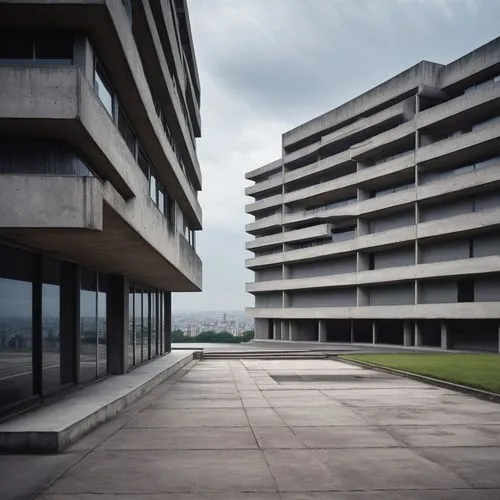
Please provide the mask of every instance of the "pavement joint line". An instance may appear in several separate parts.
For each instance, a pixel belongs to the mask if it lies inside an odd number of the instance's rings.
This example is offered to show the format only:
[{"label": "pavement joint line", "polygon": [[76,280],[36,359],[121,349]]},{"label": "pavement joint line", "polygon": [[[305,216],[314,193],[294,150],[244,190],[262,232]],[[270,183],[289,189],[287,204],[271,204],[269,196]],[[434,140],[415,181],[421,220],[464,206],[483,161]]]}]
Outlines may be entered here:
[{"label": "pavement joint line", "polygon": [[[273,480],[276,488],[275,492],[276,491],[281,498],[283,498],[280,491],[279,486],[277,479],[274,474],[265,454],[263,449],[262,449],[255,433],[255,431],[250,421],[247,411],[242,401],[243,411],[247,420],[250,430],[256,443],[258,449],[261,454],[266,465],[268,469],[269,473]],[[234,374],[233,369],[231,363],[230,365],[231,369],[231,373],[234,380]],[[282,420],[281,416],[277,416]],[[241,392],[240,395],[240,401],[241,399]],[[240,366],[242,364],[240,360]]]},{"label": "pavement joint line", "polygon": [[468,394],[477,398],[500,404],[500,394],[487,391],[480,389],[451,382],[402,370],[392,368],[374,364],[365,361],[353,360],[344,358],[339,356],[335,359],[344,363],[367,368],[377,371],[388,373],[418,381],[457,392]]}]

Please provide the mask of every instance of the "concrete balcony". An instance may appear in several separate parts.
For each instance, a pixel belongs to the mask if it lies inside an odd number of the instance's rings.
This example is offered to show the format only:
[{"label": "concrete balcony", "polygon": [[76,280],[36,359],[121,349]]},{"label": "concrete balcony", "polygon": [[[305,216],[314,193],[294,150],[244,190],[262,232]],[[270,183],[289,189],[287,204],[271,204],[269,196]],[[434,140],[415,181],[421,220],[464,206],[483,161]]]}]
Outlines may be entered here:
[{"label": "concrete balcony", "polygon": [[256,238],[254,241],[247,242],[245,246],[247,250],[250,250],[258,248],[262,248],[279,245],[285,243],[305,241],[323,237],[331,237],[331,224],[322,224],[302,229],[286,232],[282,232],[278,234]]},{"label": "concrete balcony", "polygon": [[281,171],[282,167],[282,158],[274,161],[270,163],[246,173],[245,178],[248,180],[253,180],[256,182],[260,182],[264,178],[277,171]]},{"label": "concrete balcony", "polygon": [[416,124],[415,120],[411,120],[400,125],[392,129],[382,133],[365,141],[351,146],[350,150],[351,158],[356,160],[360,160],[381,154],[384,150],[391,151],[400,145],[407,144],[410,148],[414,142],[414,137],[416,130]]},{"label": "concrete balcony", "polygon": [[246,291],[250,293],[258,293],[274,291],[281,291],[315,289],[378,284],[387,284],[399,282],[439,278],[448,278],[496,273],[500,273],[500,256],[490,256],[478,258],[466,259],[408,266],[403,266],[358,272],[316,277],[267,281],[246,284]]},{"label": "concrete balcony", "polygon": [[491,228],[500,226],[500,209],[493,209],[479,212],[469,213],[432,221],[420,223],[418,224],[417,233],[419,240],[434,240],[446,236],[475,234],[486,228]]},{"label": "concrete balcony", "polygon": [[323,136],[321,139],[321,149],[326,146],[331,146],[340,142],[344,142],[348,139],[357,143],[364,136],[369,134],[373,135],[379,133],[378,130],[383,127],[384,128],[394,127],[400,124],[406,117],[411,118],[410,108],[412,103],[406,102],[402,102],[388,108],[365,118],[361,118],[352,123]]},{"label": "concrete balcony", "polygon": [[285,215],[283,219],[283,225],[286,226],[293,227],[294,225],[301,224],[305,222],[316,223],[320,222],[344,220],[355,218],[357,215],[357,210],[356,203],[351,204],[325,210],[319,210],[315,211],[309,210],[305,210]]},{"label": "concrete balcony", "polygon": [[463,164],[475,159],[480,155],[497,154],[500,149],[500,124],[494,123],[489,126],[464,134],[460,136],[447,139],[417,149],[416,154],[416,163],[431,166],[436,166],[456,163]]},{"label": "concrete balcony", "polygon": [[415,225],[366,235],[364,235],[350,240],[326,244],[302,249],[286,251],[281,253],[252,258],[246,260],[246,267],[250,269],[257,269],[271,266],[282,263],[299,262],[314,260],[320,260],[334,255],[338,256],[355,253],[357,251],[363,249],[382,249],[412,241],[416,238],[417,230]]},{"label": "concrete balcony", "polygon": [[258,234],[263,231],[271,229],[281,229],[282,219],[282,214],[278,213],[258,220],[248,224],[246,224],[245,229],[247,233],[252,234]]},{"label": "concrete balcony", "polygon": [[308,160],[310,161],[318,156],[318,150],[322,141],[319,140],[315,142],[288,154],[285,153],[284,158],[284,164],[288,166],[292,166],[294,164],[307,162]]},{"label": "concrete balcony", "polygon": [[354,173],[343,176],[336,179],[287,193],[284,196],[284,203],[291,203],[297,201],[310,201],[316,198],[323,198],[328,194],[335,193],[340,196],[344,193],[352,192],[354,187],[362,187],[366,184],[372,185],[374,180],[378,179],[382,180],[390,177],[392,181],[396,181],[404,176],[414,168],[414,153],[411,152],[403,156],[375,166],[365,168]]},{"label": "concrete balcony", "polygon": [[[99,269],[105,269],[110,273],[123,274],[138,282],[174,291],[198,291],[201,287],[201,261],[194,250],[179,233],[170,228],[166,219],[146,194],[125,201],[109,182],[103,184],[99,179],[86,177],[14,175],[0,175],[2,193],[0,216],[0,234],[3,239]],[[24,204],[19,204],[19,193],[22,193]],[[144,178],[144,187],[147,194],[147,183]]]},{"label": "concrete balcony", "polygon": [[283,178],[281,174],[272,178],[259,182],[258,182],[251,186],[245,188],[245,194],[248,196],[253,196],[258,194],[261,195],[274,190],[282,185]]},{"label": "concrete balcony", "polygon": [[348,151],[345,151],[312,163],[311,164],[285,173],[283,182],[286,184],[312,176],[316,176],[333,168],[344,166],[351,163],[350,155]]},{"label": "concrete balcony", "polygon": [[478,302],[474,303],[451,303],[429,304],[346,307],[314,307],[294,308],[246,308],[247,316],[255,318],[305,319],[433,319],[483,319],[498,318],[498,312],[500,308],[500,302]]},{"label": "concrete balcony", "polygon": [[[137,195],[132,186],[136,181],[137,176],[142,174],[120,133],[104,108],[84,75],[76,67],[0,67],[0,133],[9,134],[57,137],[74,146],[89,162],[88,166],[104,180],[110,181],[117,190],[126,200]],[[193,229],[201,229],[201,208],[183,173],[176,178],[165,156],[155,164],[163,184],[170,187],[169,194],[177,199],[183,210],[193,222]]]},{"label": "concrete balcony", "polygon": [[461,122],[470,117],[476,117],[483,107],[486,112],[486,108],[492,105],[497,105],[500,100],[500,82],[495,83],[493,81],[489,88],[481,88],[476,91],[465,94],[421,112],[416,117],[418,129],[424,129],[429,126],[438,125],[444,122],[451,122],[456,129],[459,129]]},{"label": "concrete balcony", "polygon": [[440,74],[440,87],[444,89],[452,88],[458,85],[463,85],[463,81],[472,76],[490,69],[498,65],[498,54],[500,50],[500,40],[496,38],[473,52],[443,67]]},{"label": "concrete balcony", "polygon": [[418,200],[426,200],[437,197],[444,197],[461,191],[468,192],[478,191],[481,187],[485,186],[500,185],[500,157],[497,164],[484,169],[436,180],[425,184],[418,187]]},{"label": "concrete balcony", "polygon": [[390,80],[379,85],[364,94],[349,101],[335,109],[303,124],[283,134],[283,144],[286,149],[322,135],[329,129],[335,127],[339,128],[343,123],[366,114],[371,110],[389,101],[404,98],[414,94],[420,86],[438,87],[439,71],[442,66],[427,61],[423,61],[401,73]]},{"label": "concrete balcony", "polygon": [[246,205],[245,212],[250,214],[257,213],[264,210],[277,207],[282,205],[283,197],[280,193],[279,195],[275,195],[255,202],[250,204]]}]

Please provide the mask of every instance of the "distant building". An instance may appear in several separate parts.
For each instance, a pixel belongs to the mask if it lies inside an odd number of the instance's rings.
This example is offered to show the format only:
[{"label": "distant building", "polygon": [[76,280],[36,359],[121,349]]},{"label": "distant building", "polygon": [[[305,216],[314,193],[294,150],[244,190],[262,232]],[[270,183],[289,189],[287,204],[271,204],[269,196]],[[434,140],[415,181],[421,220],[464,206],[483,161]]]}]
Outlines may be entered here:
[{"label": "distant building", "polygon": [[424,61],[335,109],[283,134],[283,157],[246,174],[255,183],[245,191],[256,200],[245,209],[256,218],[246,229],[254,238],[245,246],[256,255],[245,263],[255,274],[255,282],[247,284],[247,291],[255,295],[255,307],[247,311],[254,319],[257,339],[350,342],[367,342],[499,351],[500,300],[500,37],[446,66]]},{"label": "distant building", "polygon": [[200,89],[186,0],[14,1],[1,0],[0,11],[0,413],[68,387],[89,382],[109,373],[120,374],[170,350],[171,292],[201,290],[201,262],[195,250],[195,231],[201,229],[201,209],[196,194],[201,188],[201,176],[194,139],[200,136]]}]

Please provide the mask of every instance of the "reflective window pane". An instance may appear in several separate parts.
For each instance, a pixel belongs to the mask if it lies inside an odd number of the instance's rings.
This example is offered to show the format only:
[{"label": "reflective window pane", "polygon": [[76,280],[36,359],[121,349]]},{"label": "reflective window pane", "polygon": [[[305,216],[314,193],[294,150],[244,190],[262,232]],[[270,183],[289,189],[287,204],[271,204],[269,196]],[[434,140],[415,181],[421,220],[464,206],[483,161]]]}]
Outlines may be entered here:
[{"label": "reflective window pane", "polygon": [[142,293],[135,291],[134,309],[135,313],[134,315],[135,335],[135,360],[136,364],[141,363],[143,359],[142,342]]},{"label": "reflective window pane", "polygon": [[135,298],[133,286],[131,286],[129,290],[129,311],[128,334],[128,367],[130,368],[135,365],[135,334],[134,313],[135,309],[134,298]]},{"label": "reflective window pane", "polygon": [[147,291],[142,294],[143,303],[142,312],[142,340],[143,360],[146,360],[150,358],[149,347],[149,294]]},{"label": "reflective window pane", "polygon": [[51,259],[44,258],[42,266],[42,378],[43,393],[46,394],[53,392],[59,389],[61,385],[61,349],[60,326],[60,266],[59,262]]},{"label": "reflective window pane", "polygon": [[97,277],[96,272],[88,269],[82,269],[81,274],[80,309],[80,382],[82,383],[96,378],[97,374]]},{"label": "reflective window pane", "polygon": [[0,245],[0,408],[33,396],[32,359],[32,292],[33,260],[30,254],[13,248]]},{"label": "reflective window pane", "polygon": [[113,98],[111,88],[107,82],[102,69],[98,63],[94,74],[94,87],[97,94],[103,105],[108,112],[112,117],[114,116],[113,109]]},{"label": "reflective window pane", "polygon": [[97,345],[98,375],[102,375],[107,373],[107,280],[105,275],[99,274],[98,278],[99,278],[98,284],[99,286],[97,302]]},{"label": "reflective window pane", "polygon": [[151,357],[155,357],[157,354],[157,328],[156,321],[157,317],[156,310],[156,293],[151,291],[150,298],[150,310],[151,332]]}]

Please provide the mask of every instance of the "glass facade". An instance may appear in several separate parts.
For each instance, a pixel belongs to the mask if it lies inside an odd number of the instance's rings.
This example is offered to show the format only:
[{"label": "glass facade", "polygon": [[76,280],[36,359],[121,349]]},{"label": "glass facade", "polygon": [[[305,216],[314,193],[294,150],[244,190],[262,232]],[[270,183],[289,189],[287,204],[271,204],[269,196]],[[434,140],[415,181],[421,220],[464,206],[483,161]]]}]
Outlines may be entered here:
[{"label": "glass facade", "polygon": [[0,407],[28,398],[34,394],[32,365],[33,343],[33,287],[34,259],[29,253],[20,251],[9,247],[0,246]]},{"label": "glass facade", "polygon": [[128,336],[128,364],[129,368],[165,353],[168,344],[165,338],[165,327],[166,321],[164,315],[166,310],[164,302],[165,300],[165,292],[157,289],[152,289],[139,285],[131,285],[129,289],[129,313]]},{"label": "glass facade", "polygon": [[73,150],[72,148],[61,141],[53,140],[41,140],[11,137],[4,137],[0,139],[0,174],[22,174],[45,175],[74,176],[93,176],[92,172]]},{"label": "glass facade", "polygon": [[[28,401],[43,398],[71,385],[88,383],[108,374],[110,349],[123,349],[117,344],[109,345],[109,333],[113,317],[126,311],[110,311],[113,277],[97,271],[10,246],[0,244],[0,415]],[[123,304],[128,309],[129,323],[118,342],[127,345],[128,353],[120,370],[130,369],[165,352],[169,342],[165,337],[165,324],[169,324],[169,318],[162,317],[167,309],[165,302],[166,292],[133,283],[129,288],[128,304]]]}]

